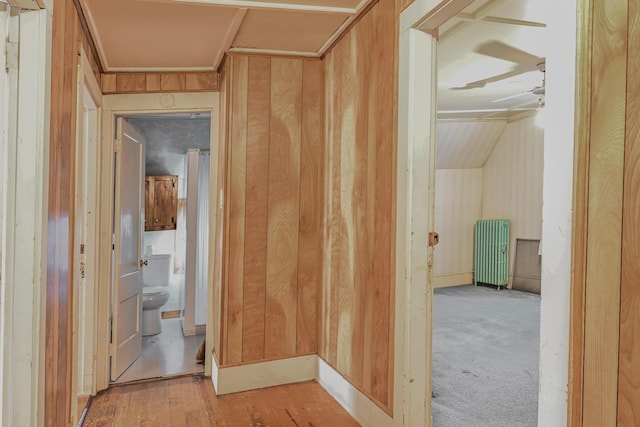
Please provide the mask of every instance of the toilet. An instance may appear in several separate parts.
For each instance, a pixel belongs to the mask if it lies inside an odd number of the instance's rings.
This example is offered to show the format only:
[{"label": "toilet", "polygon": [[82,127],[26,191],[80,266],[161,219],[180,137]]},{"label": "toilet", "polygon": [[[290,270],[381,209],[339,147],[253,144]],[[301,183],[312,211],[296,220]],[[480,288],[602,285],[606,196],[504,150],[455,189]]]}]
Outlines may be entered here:
[{"label": "toilet", "polygon": [[145,256],[146,263],[142,267],[143,286],[142,336],[156,335],[162,332],[160,308],[168,302],[169,296],[169,286],[171,275],[171,254],[153,254]]}]

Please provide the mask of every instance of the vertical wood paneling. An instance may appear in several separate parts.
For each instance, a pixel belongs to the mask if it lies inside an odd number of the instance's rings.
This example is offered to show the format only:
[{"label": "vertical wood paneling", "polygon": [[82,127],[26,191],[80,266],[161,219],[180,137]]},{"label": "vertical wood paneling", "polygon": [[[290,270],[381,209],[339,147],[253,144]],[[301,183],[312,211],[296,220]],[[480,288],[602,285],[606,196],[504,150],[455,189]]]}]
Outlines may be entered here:
[{"label": "vertical wood paneling", "polygon": [[626,102],[626,136],[624,158],[624,184],[622,222],[622,262],[620,322],[619,376],[618,385],[618,415],[617,420],[619,426],[631,426],[640,425],[640,359],[640,262],[640,239],[640,197],[640,123],[638,119],[640,115],[640,57],[636,54],[640,48],[640,5],[636,2],[629,2],[628,52]]},{"label": "vertical wood paneling", "polygon": [[312,60],[233,55],[228,58],[231,111],[229,122],[230,145],[229,174],[229,205],[226,210],[229,232],[222,250],[228,257],[228,276],[221,281],[226,292],[222,295],[226,324],[222,325],[224,364],[247,363],[316,352],[318,347],[318,285],[320,277],[320,210],[320,156],[322,140],[323,94],[323,62]]},{"label": "vertical wood paneling", "polygon": [[620,299],[622,202],[625,125],[626,65],[627,51],[626,37],[627,15],[627,0],[615,0],[606,3],[594,2],[592,68],[592,119],[591,123],[588,194],[590,206],[588,216],[587,259],[585,306],[584,401],[584,426],[617,425],[618,359],[620,312]]},{"label": "vertical wood paneling", "polygon": [[396,3],[392,1],[380,1],[377,22],[378,32],[381,36],[377,42],[379,79],[377,87],[377,108],[376,121],[378,128],[376,143],[376,215],[375,248],[388,248],[377,252],[374,261],[375,294],[374,307],[377,322],[373,325],[374,335],[374,351],[372,387],[371,392],[374,398],[387,405],[392,405],[392,370],[393,366],[392,355],[394,344],[391,336],[394,320],[391,316],[394,303],[394,285],[391,265],[395,260],[394,244],[395,240],[395,224],[393,213],[395,202],[393,195],[396,180],[395,157],[396,120],[397,90],[396,68],[397,64],[397,34]]},{"label": "vertical wood paneling", "polygon": [[587,256],[586,243],[588,233],[587,220],[589,207],[588,194],[589,154],[591,109],[590,93],[591,65],[591,56],[589,50],[592,34],[591,30],[592,8],[585,7],[579,21],[578,41],[579,45],[577,54],[576,81],[577,87],[575,105],[576,112],[575,135],[573,198],[573,211],[571,228],[572,234],[571,286],[570,297],[569,364],[568,387],[568,416],[567,425],[573,427],[582,426],[582,417],[584,342],[585,288]]},{"label": "vertical wood paneling", "polygon": [[73,388],[71,384],[72,342],[72,317],[73,297],[72,270],[74,231],[71,225],[75,223],[74,203],[75,185],[75,134],[77,115],[77,92],[78,64],[81,45],[89,56],[89,63],[95,66],[97,59],[92,57],[87,35],[83,34],[77,10],[72,0],[57,1],[53,16],[53,36],[51,56],[51,95],[48,203],[46,305],[44,391],[44,426],[68,425],[71,418],[71,395]]},{"label": "vertical wood paneling", "polygon": [[137,73],[132,73],[130,74],[122,74],[117,76],[116,81],[116,88],[117,92],[127,93],[130,92],[144,92],[146,89],[146,78],[145,74]]},{"label": "vertical wood paneling", "polygon": [[184,91],[186,88],[186,77],[184,73],[170,73],[166,74],[160,74],[160,91]]},{"label": "vertical wood paneling", "polygon": [[[218,82],[219,76],[215,73],[185,73],[185,86],[186,91],[213,90],[218,87]],[[147,78],[150,76],[148,74]]]},{"label": "vertical wood paneling", "polygon": [[229,98],[227,68],[229,63],[225,63],[220,75],[220,104],[219,137],[217,171],[217,190],[214,198],[217,209],[213,260],[214,264],[214,277],[213,282],[214,294],[213,333],[214,337],[213,350],[217,363],[221,364],[223,360],[223,344],[226,331],[228,308],[223,302],[228,294],[225,286],[226,280],[227,253],[225,244],[228,240],[225,226],[228,222],[224,209],[227,205],[228,192],[228,181],[227,176],[230,171],[228,167],[228,144],[229,140],[228,127]]},{"label": "vertical wood paneling", "polygon": [[383,407],[390,408],[392,404],[393,299],[394,293],[393,265],[395,261],[395,157],[396,119],[395,115],[396,87],[397,3],[392,0],[381,0],[332,48],[325,58],[326,128],[327,144],[324,157],[324,188],[323,250],[320,355],[352,383]]},{"label": "vertical wood paneling", "polygon": [[[146,83],[145,90],[149,92],[156,91],[160,91],[161,89],[161,74],[147,74],[146,77]],[[103,91],[108,92],[104,90],[104,85],[103,87]],[[114,77],[116,76],[118,75],[114,75]]]},{"label": "vertical wood paneling", "polygon": [[264,357],[265,331],[266,266],[267,262],[268,181],[269,171],[269,141],[271,64],[269,58],[250,57],[249,64],[247,161],[246,208],[245,240],[249,243],[245,246],[243,357],[244,361],[259,360]]},{"label": "vertical wood paneling", "polygon": [[321,61],[308,61],[303,63],[302,133],[300,161],[300,209],[298,255],[298,296],[297,319],[297,340],[296,351],[300,354],[317,352],[318,318],[317,311],[319,268],[318,262],[319,258],[320,239],[319,228],[320,221],[319,188],[319,173],[320,151],[322,140],[320,130],[322,129],[323,67]]},{"label": "vertical wood paneling", "polygon": [[339,90],[342,95],[341,111],[342,117],[340,132],[340,174],[341,178],[340,201],[341,209],[339,245],[340,251],[339,265],[338,304],[337,369],[346,376],[353,378],[352,371],[352,353],[356,348],[354,337],[359,331],[355,329],[354,324],[357,318],[358,310],[355,271],[356,258],[355,253],[355,244],[357,239],[354,233],[354,197],[356,189],[354,187],[356,137],[355,133],[356,117],[358,110],[356,96],[357,77],[355,73],[355,31],[351,31],[340,44],[340,48],[336,55],[341,55],[343,66],[340,71],[341,75]]},{"label": "vertical wood paneling", "polygon": [[245,222],[246,202],[245,198],[246,170],[247,120],[248,57],[235,59],[231,68],[233,85],[233,90],[231,94],[231,111],[230,168],[231,172],[230,183],[229,256],[228,281],[228,310],[226,363],[238,363],[242,361],[242,346],[244,287]]},{"label": "vertical wood paneling", "polygon": [[331,87],[334,91],[327,94],[327,102],[333,102],[332,109],[332,115],[326,118],[332,123],[330,136],[331,140],[327,142],[330,147],[327,152],[331,187],[327,192],[330,196],[331,210],[330,215],[330,232],[328,245],[330,249],[330,275],[325,285],[330,289],[329,336],[329,352],[327,361],[335,367],[337,363],[339,304],[340,265],[341,255],[340,246],[341,224],[341,145],[342,111],[341,71],[343,62],[342,56],[338,54],[336,49],[331,55],[331,63],[333,67],[331,71]]},{"label": "vertical wood paneling", "polygon": [[302,66],[301,60],[275,59],[271,59],[271,110],[270,131],[268,207],[266,300],[265,327],[265,356],[270,358],[296,354],[297,273],[299,213],[301,118]]},{"label": "vertical wood paneling", "polygon": [[637,403],[640,398],[639,353],[640,305],[638,257],[640,250],[638,243],[639,206],[638,202],[640,157],[640,128],[637,122],[640,106],[637,95],[640,88],[640,63],[637,54],[640,31],[640,9],[635,1],[619,0],[605,3],[585,0],[584,28],[581,40],[583,48],[581,64],[579,135],[576,157],[577,162],[575,215],[571,329],[572,335],[569,407],[570,424],[575,426],[636,425],[640,422],[640,414]]},{"label": "vertical wood paneling", "polygon": [[122,72],[120,73],[106,73],[98,74],[98,81],[101,81],[101,89],[104,94],[126,93],[182,92],[219,91],[220,89],[219,81],[220,77],[217,72],[182,72],[160,73]]},{"label": "vertical wood paneling", "polygon": [[322,174],[324,189],[323,193],[322,248],[322,268],[320,312],[321,317],[319,339],[321,343],[319,354],[335,367],[336,362],[337,330],[337,286],[331,286],[331,283],[337,283],[336,274],[340,271],[336,268],[339,257],[339,208],[339,185],[335,185],[340,180],[339,165],[339,142],[340,116],[336,114],[337,104],[336,100],[339,96],[335,89],[336,79],[337,59],[335,55],[330,55],[324,60],[325,68],[325,88],[327,95],[334,94],[334,96],[325,98],[325,116],[324,127],[327,140],[323,153]]},{"label": "vertical wood paneling", "polygon": [[359,92],[362,96],[362,105],[367,108],[360,109],[358,117],[358,137],[365,151],[359,159],[365,167],[366,203],[363,207],[365,217],[363,246],[360,251],[365,251],[365,257],[361,257],[359,266],[361,271],[362,326],[362,361],[361,365],[362,377],[362,388],[366,390],[372,389],[373,373],[372,369],[375,351],[374,344],[374,325],[377,314],[374,309],[375,293],[367,290],[370,284],[375,282],[374,268],[371,262],[377,250],[375,243],[376,209],[375,209],[376,199],[374,195],[377,175],[376,159],[377,111],[376,93],[378,85],[378,73],[371,73],[367,70],[378,69],[379,56],[368,52],[368,43],[376,44],[378,35],[377,25],[378,15],[377,7],[361,20],[360,29],[357,34],[357,52],[363,52],[362,56],[357,62],[357,74],[360,78]]}]

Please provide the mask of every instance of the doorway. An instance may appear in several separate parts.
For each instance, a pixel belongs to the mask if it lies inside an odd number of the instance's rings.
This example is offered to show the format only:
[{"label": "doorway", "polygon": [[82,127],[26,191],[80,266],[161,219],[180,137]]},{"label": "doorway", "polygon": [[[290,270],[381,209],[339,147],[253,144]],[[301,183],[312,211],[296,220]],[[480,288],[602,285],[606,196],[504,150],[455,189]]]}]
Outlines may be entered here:
[{"label": "doorway", "polygon": [[[404,240],[399,240],[398,269],[407,271],[406,277],[399,278],[398,283],[406,284],[401,292],[412,294],[406,307],[410,315],[396,320],[406,325],[410,342],[414,339],[426,348],[426,391],[431,393],[433,280],[431,249],[426,250],[415,242],[426,242],[433,227],[435,197],[437,98],[436,64],[438,28],[473,2],[469,1],[440,3],[416,0],[402,13],[400,35],[399,148],[399,170],[406,166],[406,177],[399,175],[398,192],[398,206],[406,210],[406,217],[398,220],[398,234],[404,234]],[[574,111],[575,98],[576,16],[577,6],[575,2],[554,8],[547,25],[549,36],[546,70],[551,77],[547,79],[544,165],[554,165],[543,169],[542,251],[542,297],[540,309],[541,337],[539,370],[540,380],[539,391],[538,425],[566,425],[568,375],[571,249],[571,203],[572,199]],[[431,424],[431,398],[426,396],[424,415],[412,409],[411,418],[418,424]],[[403,370],[410,375],[420,374],[420,363],[409,358],[409,363]],[[410,386],[405,386],[405,398],[410,404],[421,405],[407,390]],[[425,336],[421,335],[418,322],[424,318],[427,331]],[[427,292],[422,301],[419,282],[427,283]],[[405,351],[417,346],[414,342]],[[470,21],[479,17],[466,16]],[[419,92],[426,96],[412,96]],[[421,297],[418,303],[413,295]]]},{"label": "doorway", "polygon": [[[476,0],[438,28],[438,94],[436,135],[435,230],[441,234],[441,241],[434,253],[432,381],[433,423],[439,426],[480,424],[536,426],[539,352],[540,295],[521,291],[512,279],[516,255],[521,258],[528,252],[515,251],[517,238],[540,241],[542,229],[542,206],[544,130],[535,119],[544,113],[546,16],[539,2],[518,0],[496,1]],[[539,255],[536,249],[532,261],[539,266]]]},{"label": "doorway", "polygon": [[[162,114],[126,115],[125,120],[139,131],[144,140],[144,191],[140,203],[144,208],[144,221],[141,244],[143,285],[142,336],[142,354],[113,382],[122,383],[145,379],[204,372],[203,353],[200,359],[196,356],[204,340],[206,319],[207,279],[208,259],[205,251],[193,248],[199,243],[201,249],[208,240],[209,180],[211,117],[209,112],[185,112]],[[205,272],[196,276],[195,271]]]},{"label": "doorway", "polygon": [[[102,172],[100,189],[101,211],[110,213],[100,217],[101,256],[111,260],[112,238],[116,210],[114,184],[118,167],[113,154],[115,124],[119,116],[125,118],[140,132],[140,139],[150,139],[145,144],[145,164],[149,166],[141,178],[140,206],[145,206],[144,176],[152,177],[159,182],[154,188],[158,190],[157,199],[171,198],[171,194],[164,194],[161,189],[175,191],[175,215],[168,215],[169,228],[141,231],[139,248],[141,267],[146,263],[158,265],[156,258],[168,258],[169,271],[169,282],[160,290],[168,294],[167,300],[157,312],[161,332],[143,336],[141,340],[149,350],[147,358],[140,348],[141,355],[123,375],[112,378],[110,368],[111,326],[111,320],[118,317],[113,311],[112,289],[115,278],[110,263],[100,264],[99,300],[112,302],[109,306],[98,305],[98,331],[97,391],[106,389],[112,381],[123,382],[152,377],[167,376],[197,371],[210,375],[210,354],[204,353],[204,365],[196,363],[196,351],[205,337],[202,333],[184,337],[181,286],[184,282],[185,264],[187,184],[180,190],[181,182],[187,180],[186,152],[191,136],[178,129],[188,122],[198,122],[201,129],[197,131],[202,141],[200,145],[210,147],[212,155],[207,160],[209,165],[216,164],[218,121],[218,93],[190,93],[126,95],[104,95],[101,153]],[[206,292],[206,323],[199,332],[210,333],[206,326],[211,320],[213,302],[211,292]],[[209,209],[201,220],[208,225],[215,220],[215,209]],[[144,289],[140,289],[140,327],[144,328],[144,311],[142,307]],[[215,188],[216,174],[211,174],[207,180],[206,193]],[[163,216],[153,216],[153,223],[164,224]],[[183,343],[167,348],[165,344],[176,340]],[[173,181],[164,182],[157,177],[172,177]],[[208,265],[203,268],[208,273],[212,266]],[[142,218],[141,223],[149,222],[149,218]],[[191,368],[184,369],[187,362]]]}]

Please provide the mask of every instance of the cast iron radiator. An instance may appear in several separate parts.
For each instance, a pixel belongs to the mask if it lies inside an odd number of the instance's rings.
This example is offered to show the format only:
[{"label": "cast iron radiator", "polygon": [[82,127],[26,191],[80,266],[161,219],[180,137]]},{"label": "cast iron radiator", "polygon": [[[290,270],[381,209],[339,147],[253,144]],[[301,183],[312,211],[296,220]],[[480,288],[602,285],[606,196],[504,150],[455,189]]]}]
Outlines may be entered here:
[{"label": "cast iron radiator", "polygon": [[474,265],[474,286],[479,283],[495,285],[499,288],[503,286],[506,287],[508,283],[510,228],[510,224],[508,220],[478,220],[475,226]]}]

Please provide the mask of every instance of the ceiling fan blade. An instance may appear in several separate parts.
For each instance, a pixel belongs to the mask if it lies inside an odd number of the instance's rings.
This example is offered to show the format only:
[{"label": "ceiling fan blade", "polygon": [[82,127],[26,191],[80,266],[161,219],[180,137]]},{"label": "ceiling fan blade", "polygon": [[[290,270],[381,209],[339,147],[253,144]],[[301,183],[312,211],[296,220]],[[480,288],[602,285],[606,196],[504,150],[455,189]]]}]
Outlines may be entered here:
[{"label": "ceiling fan blade", "polygon": [[479,45],[474,50],[474,52],[488,56],[532,67],[531,70],[536,70],[539,63],[544,62],[544,58],[541,58],[521,50],[497,40],[492,40]]},{"label": "ceiling fan blade", "polygon": [[491,83],[509,78],[527,72],[532,71],[527,67],[518,65],[508,72],[497,75],[480,80],[468,83],[464,86],[460,87],[453,87],[452,90],[465,90],[484,87],[486,84]]},{"label": "ceiling fan blade", "polygon": [[513,99],[523,96],[532,94],[532,91],[525,91],[527,92],[522,92],[512,95],[498,99],[492,101],[490,102],[495,103]]}]

